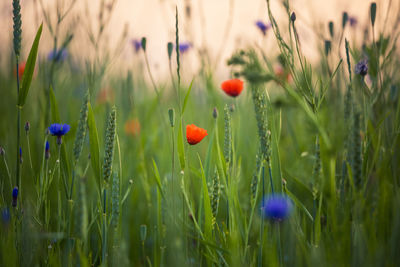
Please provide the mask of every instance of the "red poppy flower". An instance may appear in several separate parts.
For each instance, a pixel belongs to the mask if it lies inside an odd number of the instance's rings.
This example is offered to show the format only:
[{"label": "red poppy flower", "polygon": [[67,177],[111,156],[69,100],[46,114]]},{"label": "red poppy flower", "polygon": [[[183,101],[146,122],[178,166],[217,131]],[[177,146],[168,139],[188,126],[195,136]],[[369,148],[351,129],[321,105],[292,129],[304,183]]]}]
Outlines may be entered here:
[{"label": "red poppy flower", "polygon": [[[23,75],[25,70],[26,62],[20,62],[18,68],[18,74],[20,79],[21,79]],[[14,67],[14,76],[16,76],[16,72]]]},{"label": "red poppy flower", "polygon": [[192,124],[186,126],[186,133],[187,141],[190,145],[194,145],[200,142],[204,137],[208,135],[206,130],[196,126],[197,125]]},{"label": "red poppy flower", "polygon": [[242,81],[239,79],[230,79],[232,80],[227,80],[222,83],[221,86],[221,87],[225,93],[229,95],[229,96],[236,97],[240,94],[243,89],[243,81]]}]

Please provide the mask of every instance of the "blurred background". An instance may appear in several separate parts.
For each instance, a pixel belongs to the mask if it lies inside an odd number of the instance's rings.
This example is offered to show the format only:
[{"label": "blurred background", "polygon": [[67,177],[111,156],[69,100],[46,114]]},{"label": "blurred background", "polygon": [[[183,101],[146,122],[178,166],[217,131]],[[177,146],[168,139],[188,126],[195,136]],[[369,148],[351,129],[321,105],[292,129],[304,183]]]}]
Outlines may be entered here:
[{"label": "blurred background", "polygon": [[[44,57],[53,49],[54,41],[48,26],[57,24],[57,12],[61,15],[67,13],[60,24],[58,35],[62,37],[71,32],[75,33],[67,49],[70,58],[77,62],[93,58],[93,47],[90,43],[90,34],[96,35],[102,20],[104,24],[104,31],[98,53],[108,53],[111,71],[121,71],[121,68],[130,69],[143,60],[143,55],[135,52],[132,40],[139,40],[143,37],[147,37],[147,48],[150,66],[154,75],[161,81],[168,77],[167,42],[175,40],[175,7],[178,7],[179,17],[180,41],[189,43],[192,47],[183,55],[183,75],[189,79],[198,71],[200,64],[199,56],[206,53],[209,66],[213,69],[216,76],[222,78],[229,78],[229,71],[225,63],[234,50],[256,45],[269,54],[276,52],[276,41],[271,31],[267,31],[265,36],[255,24],[258,19],[269,24],[265,0],[147,0],[108,0],[86,1],[66,0],[59,1],[41,0],[22,0],[23,36],[23,58],[25,58],[39,24],[43,21],[45,25],[42,41],[40,47],[40,54]],[[346,12],[357,22],[351,27],[347,27],[343,35],[353,42],[361,40],[364,33],[368,28],[368,9],[371,1],[359,0],[325,0],[292,0],[290,9],[296,12],[299,35],[303,51],[310,60],[316,62],[317,50],[329,36],[328,23],[333,20],[336,31],[341,28],[342,13]],[[12,35],[12,8],[11,1],[1,1],[0,52],[0,59],[2,66],[8,64],[9,53],[12,53],[11,39]],[[386,25],[385,17],[392,19],[399,9],[399,1],[383,0],[378,2],[377,27]],[[280,0],[271,0],[272,8],[276,17],[286,18]],[[279,21],[284,26],[288,21]]]}]

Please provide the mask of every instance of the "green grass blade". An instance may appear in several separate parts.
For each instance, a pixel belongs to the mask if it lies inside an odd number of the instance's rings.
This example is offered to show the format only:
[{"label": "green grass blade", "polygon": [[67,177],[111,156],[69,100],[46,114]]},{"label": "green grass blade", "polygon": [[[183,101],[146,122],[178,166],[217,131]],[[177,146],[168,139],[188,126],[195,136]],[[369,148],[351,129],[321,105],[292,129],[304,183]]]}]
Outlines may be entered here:
[{"label": "green grass blade", "polygon": [[204,171],[201,160],[199,155],[198,154],[199,164],[200,162],[201,174],[203,190],[204,212],[205,219],[204,230],[205,238],[209,240],[211,240],[212,236],[212,215],[211,204],[208,191],[207,183]]},{"label": "green grass blade", "polygon": [[152,160],[154,169],[154,173],[157,184],[159,191],[161,194],[164,199],[164,193],[162,189],[161,181],[159,171],[155,161],[154,160],[153,158]]},{"label": "green grass blade", "polygon": [[192,89],[194,79],[192,79],[192,80],[189,87],[184,99],[184,102],[182,112],[182,116],[186,108],[190,93]]},{"label": "green grass blade", "polygon": [[99,146],[98,132],[97,129],[94,114],[90,102],[88,105],[88,120],[89,138],[90,144],[91,164],[94,172],[99,185],[100,185],[101,177],[101,171],[99,153],[100,155]]},{"label": "green grass blade", "polygon": [[185,156],[184,145],[183,132],[182,123],[182,119],[181,119],[179,124],[178,137],[177,143],[178,153],[181,169],[182,170],[184,170],[185,166]]},{"label": "green grass blade", "polygon": [[33,75],[37,57],[39,43],[42,31],[42,24],[41,24],[38,30],[30,51],[29,54],[26,64],[24,74],[22,78],[22,83],[20,91],[18,97],[18,105],[21,109],[24,106],[31,83]]}]

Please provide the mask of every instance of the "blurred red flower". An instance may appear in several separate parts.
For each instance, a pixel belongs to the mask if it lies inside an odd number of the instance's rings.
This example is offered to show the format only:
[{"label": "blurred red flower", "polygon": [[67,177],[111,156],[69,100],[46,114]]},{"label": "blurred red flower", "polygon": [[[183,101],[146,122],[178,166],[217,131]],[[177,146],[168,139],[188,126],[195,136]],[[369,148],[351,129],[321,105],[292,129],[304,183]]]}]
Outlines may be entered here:
[{"label": "blurred red flower", "polygon": [[186,126],[186,133],[187,141],[190,145],[194,145],[200,142],[204,137],[208,135],[206,130],[196,126],[197,125],[192,124]]},{"label": "blurred red flower", "polygon": [[230,96],[235,97],[236,97],[240,94],[243,89],[243,81],[242,81],[239,79],[232,79],[224,81],[221,85],[221,87],[224,92]]}]

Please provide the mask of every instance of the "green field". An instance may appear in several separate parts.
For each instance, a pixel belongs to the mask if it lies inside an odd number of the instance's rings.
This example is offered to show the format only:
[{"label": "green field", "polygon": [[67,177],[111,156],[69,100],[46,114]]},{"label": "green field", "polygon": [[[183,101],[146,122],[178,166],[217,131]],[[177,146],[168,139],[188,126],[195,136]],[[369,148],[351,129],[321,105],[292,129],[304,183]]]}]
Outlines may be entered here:
[{"label": "green field", "polygon": [[[137,54],[142,66],[109,73],[110,63],[116,55],[102,50],[106,41],[102,37],[102,30],[107,28],[107,15],[86,44],[94,51],[94,58],[75,61],[69,51],[71,43],[76,42],[73,31],[62,32],[69,9],[57,13],[57,22],[49,20],[43,10],[43,24],[31,39],[22,39],[20,6],[25,1],[12,0],[13,12],[8,19],[13,21],[8,49],[0,53],[9,63],[0,70],[0,266],[398,266],[400,242],[400,100],[399,14],[388,20],[378,16],[379,4],[371,3],[367,21],[363,24],[344,12],[338,23],[326,21],[326,33],[318,41],[317,62],[311,64],[302,51],[307,46],[297,25],[299,21],[287,0],[281,2],[285,15],[277,18],[266,0],[265,19],[271,23],[254,25],[274,39],[277,53],[270,53],[258,45],[239,48],[224,64],[231,72],[231,77],[220,78],[208,59],[207,51],[198,54],[201,67],[189,79],[183,61],[187,49],[197,50],[191,43],[185,49],[179,41],[182,25],[179,8],[170,22],[176,23],[174,43],[165,44],[165,57],[169,59],[169,79],[158,79],[148,62],[147,38],[136,41]],[[47,57],[38,53],[43,42],[51,42],[55,46]],[[285,197],[285,205],[270,203],[275,196]],[[362,40],[354,41],[354,30],[364,32]],[[194,128],[192,124],[205,129],[208,133]],[[70,125],[59,128],[56,123]]]}]

